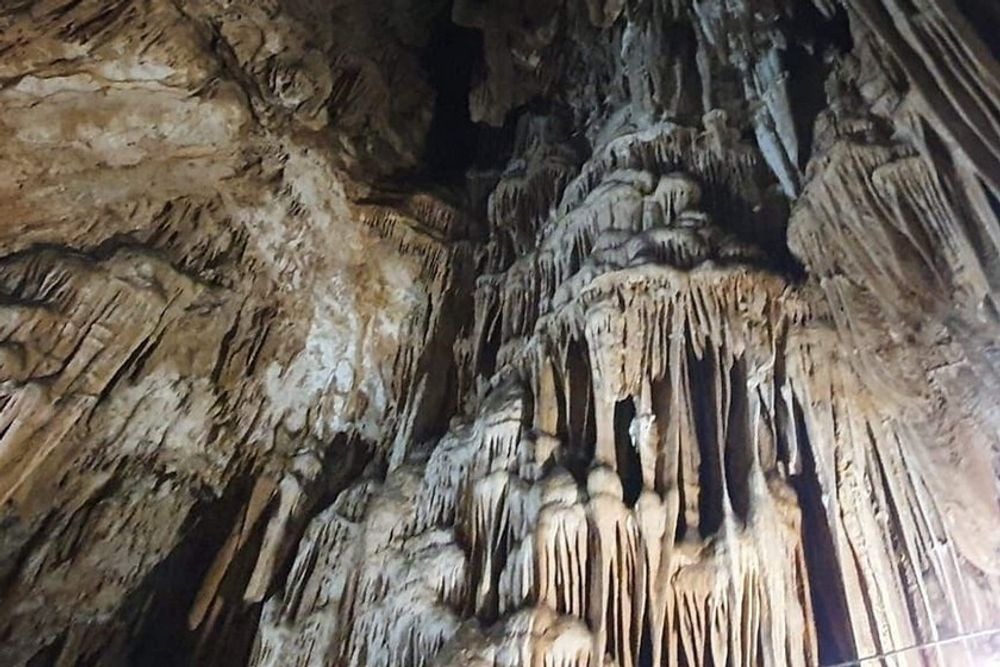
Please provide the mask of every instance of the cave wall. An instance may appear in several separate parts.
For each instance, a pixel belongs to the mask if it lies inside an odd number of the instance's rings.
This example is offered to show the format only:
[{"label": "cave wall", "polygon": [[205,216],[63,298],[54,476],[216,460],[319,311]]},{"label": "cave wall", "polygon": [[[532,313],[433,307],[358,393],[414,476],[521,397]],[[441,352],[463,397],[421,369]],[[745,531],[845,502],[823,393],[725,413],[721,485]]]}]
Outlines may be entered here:
[{"label": "cave wall", "polygon": [[[825,665],[1000,626],[997,303],[1000,249],[1000,76],[990,4],[936,0],[651,0],[394,2],[55,0],[0,5],[0,663],[16,665],[663,665]],[[979,665],[1000,652],[996,636],[896,654],[891,665]]]}]

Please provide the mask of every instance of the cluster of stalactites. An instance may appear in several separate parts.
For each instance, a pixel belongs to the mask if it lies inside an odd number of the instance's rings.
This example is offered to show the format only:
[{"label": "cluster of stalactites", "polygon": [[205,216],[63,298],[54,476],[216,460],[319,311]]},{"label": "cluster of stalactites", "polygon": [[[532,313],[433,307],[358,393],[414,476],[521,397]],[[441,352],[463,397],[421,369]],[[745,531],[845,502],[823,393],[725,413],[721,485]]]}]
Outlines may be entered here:
[{"label": "cluster of stalactites", "polygon": [[429,203],[430,197],[412,197],[408,207],[375,205],[358,206],[359,220],[377,235],[393,244],[399,252],[406,256],[415,258],[421,269],[423,278],[440,290],[447,287],[457,253],[468,253],[469,249],[460,241],[466,229],[465,224],[457,219],[457,213],[439,202],[435,205]]},{"label": "cluster of stalactites", "polygon": [[576,174],[577,169],[575,153],[563,139],[558,121],[544,116],[524,116],[519,123],[515,158],[511,159],[495,188],[488,198],[487,213],[491,239],[488,271],[501,271],[509,266],[513,259],[530,251],[537,245],[539,231],[552,213],[565,189]]},{"label": "cluster of stalactites", "polygon": [[[621,665],[634,664],[645,651],[656,665],[724,664],[729,655],[738,664],[809,664],[815,653],[796,502],[786,474],[796,463],[794,436],[783,432],[785,400],[769,374],[771,345],[754,327],[765,323],[781,291],[755,296],[741,270],[697,273],[671,296],[638,290],[612,321],[607,304],[596,308],[604,324],[585,327],[587,358],[561,361],[585,363],[584,384],[565,382],[569,372],[547,359],[536,374],[529,404],[516,384],[501,386],[488,395],[475,420],[443,437],[424,464],[412,454],[372,496],[362,520],[332,532],[356,546],[324,546],[326,550],[352,552],[324,565],[326,573],[297,573],[289,580],[300,586],[315,576],[336,589],[322,605],[290,607],[288,599],[302,597],[292,589],[264,608],[273,620],[269,633],[281,638],[282,625],[321,627],[348,664],[425,665],[440,650],[439,663],[505,665],[601,665],[606,656]],[[596,442],[582,442],[569,418],[580,390],[591,406]],[[262,633],[259,664],[277,664],[280,656]],[[651,366],[641,352],[659,344],[666,352]],[[624,431],[615,428],[623,402],[633,407]],[[296,568],[317,568],[314,556],[301,549]],[[638,460],[638,472],[630,473],[621,456]],[[658,302],[671,313],[641,313]],[[730,328],[739,313],[749,325]],[[343,516],[321,520],[342,527]],[[633,361],[621,356],[626,349],[636,352]],[[660,339],[638,341],[646,332]],[[626,323],[633,315],[649,321]],[[672,326],[687,335],[670,336]]]},{"label": "cluster of stalactites", "polygon": [[[294,655],[296,664],[319,664],[315,646],[337,646],[335,654],[350,665],[404,665],[447,664],[518,665],[632,665],[644,654],[657,665],[744,664],[810,664],[815,654],[797,506],[786,472],[796,459],[794,437],[782,431],[784,398],[768,372],[768,344],[751,329],[726,334],[723,320],[747,305],[747,286],[739,273],[715,276],[668,299],[677,315],[663,324],[664,366],[635,369],[636,383],[621,382],[608,368],[611,353],[646,347],[625,335],[612,344],[605,338],[587,339],[584,384],[562,383],[568,375],[554,359],[541,365],[529,397],[516,383],[496,388],[482,404],[476,419],[444,436],[424,463],[414,453],[377,488],[366,482],[361,496],[351,491],[310,526],[284,593],[267,603],[255,664],[278,664]],[[586,393],[597,425],[596,442],[579,441],[566,404],[579,400],[578,391]],[[621,403],[632,402],[632,414],[624,432],[614,429]],[[761,322],[768,312],[762,298],[746,319]],[[305,626],[315,635],[305,659],[300,646]],[[621,454],[637,459],[639,472],[630,477]],[[619,313],[624,318],[643,308],[638,299]],[[672,323],[689,334],[679,337],[666,334]],[[367,497],[364,512],[349,501]],[[584,461],[573,453],[591,452]]]},{"label": "cluster of stalactites", "polygon": [[[800,407],[803,433],[807,434],[825,510],[822,520],[831,534],[828,555],[838,565],[830,599],[843,596],[844,635],[832,639],[852,644],[857,655],[870,655],[991,626],[998,613],[996,601],[1000,585],[996,564],[1000,538],[990,527],[997,523],[996,486],[984,441],[993,441],[972,424],[962,425],[962,460],[956,460],[952,446],[939,430],[954,428],[961,420],[946,413],[944,418],[914,394],[908,401],[915,409],[901,415],[895,394],[873,390],[870,379],[851,368],[856,360],[839,343],[835,329],[820,327],[794,328],[786,343],[785,359],[789,390]],[[928,653],[933,665],[986,665],[973,643],[958,643]],[[963,399],[976,392],[967,386]],[[954,484],[955,473],[964,483]]]},{"label": "cluster of stalactites", "polygon": [[[883,480],[885,493],[901,498],[916,493],[926,516],[900,516],[908,552],[934,570],[909,575],[923,587],[926,618],[940,624],[932,592],[942,585],[957,609],[967,609],[972,598],[951,558],[928,552],[912,537],[922,530],[941,531],[937,510],[920,487],[896,473],[907,430],[857,406],[873,404],[848,368],[823,356],[830,343],[816,342],[780,280],[738,267],[686,273],[667,267],[646,268],[629,283],[619,271],[587,294],[587,323],[574,343],[540,342],[527,393],[513,383],[489,392],[476,419],[444,436],[424,463],[415,453],[373,493],[365,512],[351,511],[352,522],[322,517],[339,543],[319,547],[340,557],[317,561],[314,550],[301,549],[292,581],[299,587],[333,586],[335,593],[304,596],[292,589],[264,608],[274,622],[262,631],[262,647],[270,633],[292,648],[302,642],[303,628],[320,633],[346,664],[556,665],[651,664],[817,664],[816,641],[804,555],[801,507],[789,480],[803,469],[803,434],[825,446],[810,445],[825,488],[838,489],[828,478],[833,456],[857,462],[841,483],[862,484],[861,475]],[[876,523],[861,487],[846,485],[827,510],[850,510],[830,525],[848,593],[863,589],[886,614],[875,626],[864,612],[850,613],[851,631],[863,653],[917,639],[897,611],[907,607],[903,576],[883,557],[853,563],[845,554],[892,536]],[[831,424],[846,419],[881,443],[898,443],[871,462],[866,444]],[[258,664],[283,664],[277,657]]]},{"label": "cluster of stalactites", "polygon": [[[791,484],[815,472],[822,500],[812,519],[830,527],[831,594],[851,602],[842,620],[852,649],[866,655],[921,639],[903,613],[913,608],[925,627],[977,628],[990,606],[966,582],[958,548],[927,546],[949,530],[947,513],[930,496],[935,458],[919,430],[891,411],[896,394],[872,392],[871,371],[850,360],[828,358],[839,344],[823,320],[849,317],[847,307],[827,312],[763,267],[761,253],[732,235],[753,220],[747,210],[761,203],[759,153],[737,142],[722,113],[712,112],[700,131],[663,122],[610,137],[577,172],[572,153],[542,127],[527,135],[488,203],[491,238],[476,290],[474,330],[455,344],[462,387],[479,383],[475,419],[455,426],[426,454],[403,446],[382,486],[365,482],[365,511],[325,512],[311,526],[284,593],[265,604],[258,664],[342,664],[594,667],[601,665],[818,664],[801,504]],[[877,301],[908,303],[916,286],[958,290],[977,303],[988,291],[947,193],[915,157],[882,147],[847,149],[838,143],[841,126],[832,129],[826,168],[809,183],[793,219],[792,242],[837,305],[860,302],[836,292],[846,273],[872,278]],[[773,121],[767,160],[790,192],[800,188],[795,138],[784,115],[786,93],[772,51],[743,64],[761,76],[760,94]],[[376,214],[370,224],[404,243],[413,226]],[[873,236],[885,252],[867,253],[858,231],[873,219],[889,222]],[[869,191],[856,203],[840,201],[857,173],[871,174]],[[974,563],[990,563],[991,548],[961,545]],[[926,262],[916,274],[898,249],[906,247]],[[923,211],[919,236],[905,222],[911,210]],[[305,627],[314,637],[307,660],[299,649]],[[890,562],[901,539],[907,562]],[[946,265],[961,265],[969,271],[949,277]]]},{"label": "cluster of stalactites", "polygon": [[[517,578],[536,582],[523,607],[501,607],[500,625],[485,635],[469,623],[442,654],[442,663],[497,665],[632,665],[642,657],[656,664],[810,664],[817,660],[801,536],[799,509],[788,478],[801,464],[791,396],[774,378],[775,337],[802,314],[798,308],[783,309],[785,286],[781,279],[755,269],[763,260],[758,251],[723,231],[701,206],[704,190],[728,189],[754,199],[753,160],[737,149],[723,158],[721,148],[734,142],[717,113],[708,117],[704,135],[671,125],[614,138],[584,168],[537,231],[535,244],[497,274],[482,276],[477,283],[473,367],[487,374],[515,369],[531,379],[535,427],[528,443],[544,474],[531,485],[540,490],[530,575]],[[508,197],[531,184],[521,177],[498,189]],[[528,564],[520,553],[507,563]]]},{"label": "cluster of stalactites", "polygon": [[[755,248],[737,239],[714,221],[712,212],[701,208],[706,188],[712,196],[718,188],[756,199],[753,160],[747,158],[725,129],[724,119],[709,114],[704,134],[672,125],[659,126],[610,141],[565,190],[560,206],[550,210],[544,206],[535,212],[549,211],[549,217],[537,231],[536,245],[496,273],[481,275],[476,284],[473,367],[488,374],[494,369],[479,364],[483,351],[490,347],[495,355],[501,345],[533,334],[541,320],[564,306],[575,306],[581,291],[603,273],[644,265],[661,265],[687,272],[705,264],[760,264],[763,258]],[[496,191],[519,202],[537,186],[538,179],[503,178]],[[717,213],[728,212],[717,197],[708,197]],[[495,226],[505,218],[498,206],[493,214]],[[725,146],[735,150],[723,156]],[[675,170],[685,164],[687,171]]]},{"label": "cluster of stalactites", "polygon": [[[788,481],[788,469],[799,466],[789,395],[773,379],[772,343],[750,329],[765,324],[771,310],[743,312],[751,324],[743,331],[728,327],[750,285],[736,273],[684,289],[666,302],[679,313],[662,326],[688,333],[660,339],[666,354],[658,371],[641,359],[649,345],[630,338],[620,326],[617,340],[606,333],[586,340],[589,359],[545,359],[533,383],[534,431],[521,442],[532,449],[542,475],[532,484],[539,490],[531,580],[536,581],[527,609],[511,608],[495,630],[486,634],[466,627],[441,654],[443,664],[522,665],[567,665],[636,664],[641,654],[655,665],[746,664],[813,664],[817,658],[803,551],[798,503]],[[585,442],[573,406],[582,390],[596,426],[596,442]],[[568,364],[584,364],[585,384],[573,382]],[[618,312],[623,319],[644,307],[639,296]],[[606,367],[613,356],[632,369],[617,376]],[[617,427],[625,403],[631,406],[625,430]],[[574,450],[591,451],[591,461],[580,466]],[[636,324],[634,338],[656,328]],[[723,295],[707,306],[712,292]],[[637,460],[630,470],[623,457]],[[528,565],[520,557],[507,562]],[[622,359],[632,349],[634,361]]]},{"label": "cluster of stalactites", "polygon": [[[805,197],[795,211],[789,229],[789,244],[817,276],[826,278],[841,275],[872,293],[891,319],[910,319],[899,305],[920,303],[932,311],[954,306],[970,311],[981,306],[998,313],[996,292],[985,267],[1000,247],[996,234],[980,234],[962,217],[966,214],[929,163],[901,146],[870,146],[843,139],[831,147],[826,168],[809,185]],[[834,288],[837,281],[824,281],[824,288]],[[833,302],[846,301],[839,295],[830,293]]]},{"label": "cluster of stalactites", "polygon": [[517,544],[529,541],[536,504],[527,481],[537,474],[521,443],[523,406],[519,395],[497,393],[483,407],[482,417],[442,438],[428,460],[419,463],[414,454],[392,471],[381,485],[365,479],[341,494],[333,505],[314,519],[307,530],[283,590],[266,601],[252,661],[256,665],[324,665],[333,662],[368,666],[426,665],[471,612],[485,619],[521,602],[517,592],[531,590],[531,580],[522,581],[508,573],[501,587],[499,575]]}]

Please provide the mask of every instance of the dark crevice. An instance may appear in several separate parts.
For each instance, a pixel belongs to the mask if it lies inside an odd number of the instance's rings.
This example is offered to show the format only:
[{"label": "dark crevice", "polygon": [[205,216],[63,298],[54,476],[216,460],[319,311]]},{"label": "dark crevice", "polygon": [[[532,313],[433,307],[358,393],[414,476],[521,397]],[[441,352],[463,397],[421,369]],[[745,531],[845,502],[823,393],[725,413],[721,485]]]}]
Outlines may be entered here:
[{"label": "dark crevice", "polygon": [[739,518],[746,520],[750,510],[749,476],[753,460],[753,435],[750,429],[748,397],[746,391],[747,383],[745,362],[741,356],[730,371],[730,381],[731,393],[727,423],[725,446],[725,466],[727,490],[734,511]]},{"label": "dark crevice", "polygon": [[[221,498],[206,501],[192,509],[181,533],[183,537],[171,554],[159,564],[123,605],[122,618],[137,618],[128,643],[130,649],[127,664],[167,667],[195,664],[209,667],[248,663],[263,605],[243,602],[243,594],[254,569],[270,513],[274,511],[277,498],[273,499],[227,567],[217,589],[218,613],[208,612],[197,629],[189,627],[188,616],[209,569],[233,527],[241,521],[249,500],[254,479],[249,473],[239,474]],[[326,447],[320,479],[306,489],[309,499],[304,510],[290,521],[272,579],[272,586],[286,580],[300,541],[311,519],[331,504],[348,483],[359,476],[373,449],[370,443],[346,434],[338,434]]]},{"label": "dark crevice", "polygon": [[1000,60],[1000,4],[993,0],[956,0],[957,6],[968,20],[971,27],[978,35],[990,51],[994,58]]},{"label": "dark crevice", "polygon": [[718,406],[717,370],[715,361],[709,353],[699,360],[692,351],[693,346],[689,346],[687,352],[694,420],[700,456],[698,488],[699,520],[698,529],[703,538],[715,534],[721,526],[723,519],[723,503],[724,483],[722,477],[721,443],[716,424]]},{"label": "dark crevice", "polygon": [[636,410],[633,399],[629,397],[616,403],[614,410],[614,432],[616,452],[616,465],[622,483],[623,499],[626,505],[630,507],[634,506],[642,490],[642,471],[638,452],[633,444],[630,430],[636,415]]},{"label": "dark crevice", "polygon": [[[128,663],[158,667],[191,664],[197,647],[197,633],[188,628],[188,613],[216,554],[241,513],[249,497],[252,479],[245,475],[237,478],[219,500],[210,500],[192,509],[180,533],[184,536],[178,545],[148,576],[123,605],[124,618],[135,617],[138,622],[132,633]],[[232,664],[239,664],[239,653],[235,644],[230,645]]]},{"label": "dark crevice", "polygon": [[813,127],[816,118],[827,106],[824,84],[827,74],[827,67],[822,60],[822,54],[812,53],[801,44],[793,43],[786,50],[784,60],[789,74],[789,99],[798,145],[797,167],[803,171],[811,156],[813,140]]},{"label": "dark crevice", "polygon": [[790,43],[782,58],[789,75],[789,100],[799,146],[798,167],[803,170],[811,157],[813,138],[813,126],[816,118],[827,106],[825,83],[830,71],[829,55],[850,53],[853,48],[853,40],[846,11],[840,6],[830,19],[826,19],[811,2],[797,4],[788,32],[799,37]]},{"label": "dark crevice", "polygon": [[[498,311],[495,315],[488,316],[486,321],[492,323],[487,325],[487,332],[479,354],[477,372],[485,377],[490,377],[495,369],[497,357],[501,345],[502,331],[502,323],[501,316]],[[500,310],[498,305],[495,310]]]},{"label": "dark crevice", "polygon": [[791,480],[799,498],[803,514],[802,528],[806,565],[809,576],[811,596],[821,664],[834,664],[857,658],[857,651],[851,638],[853,634],[843,582],[840,576],[828,576],[841,571],[827,514],[822,502],[823,490],[818,477],[815,460],[806,430],[801,408],[794,400],[789,427],[795,429],[803,470]]},{"label": "dark crevice", "polygon": [[41,649],[27,661],[26,667],[56,667],[67,636],[66,632],[63,632],[58,638]]},{"label": "dark crevice", "polygon": [[588,467],[593,458],[596,440],[594,401],[588,354],[585,344],[574,340],[569,344],[564,379],[567,385],[565,400],[567,404],[564,423],[560,427],[560,439],[565,445],[565,466],[579,483],[585,483]]},{"label": "dark crevice", "polygon": [[420,59],[435,94],[433,117],[427,134],[419,173],[410,175],[409,179],[420,181],[428,180],[442,185],[461,184],[470,168],[485,168],[503,165],[511,151],[517,112],[509,114],[503,126],[496,128],[472,121],[469,106],[470,93],[483,68],[483,34],[481,30],[461,27],[451,21],[451,2],[447,4],[433,22],[429,41],[420,54]]},{"label": "dark crevice", "polygon": [[656,667],[653,663],[653,640],[651,634],[650,620],[647,609],[647,615],[644,619],[640,638],[639,649],[636,661],[636,667]]},{"label": "dark crevice", "polygon": [[433,26],[430,41],[421,54],[421,60],[436,95],[433,118],[426,140],[424,158],[425,168],[430,175],[441,176],[460,174],[474,163],[477,150],[478,129],[471,119],[468,106],[468,99],[477,63],[482,57],[482,33],[477,30],[461,28],[450,21],[450,7],[439,15]]}]

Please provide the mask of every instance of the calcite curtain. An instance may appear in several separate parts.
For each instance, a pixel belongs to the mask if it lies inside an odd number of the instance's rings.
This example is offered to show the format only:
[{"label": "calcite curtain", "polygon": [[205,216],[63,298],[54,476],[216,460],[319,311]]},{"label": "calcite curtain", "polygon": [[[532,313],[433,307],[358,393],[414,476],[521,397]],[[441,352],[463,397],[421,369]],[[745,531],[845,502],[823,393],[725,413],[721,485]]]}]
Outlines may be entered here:
[{"label": "calcite curtain", "polygon": [[248,665],[256,667],[653,667],[827,665],[889,654],[872,665],[979,667],[999,660],[1000,606],[1000,5],[976,0],[0,0],[0,663],[7,665]]}]

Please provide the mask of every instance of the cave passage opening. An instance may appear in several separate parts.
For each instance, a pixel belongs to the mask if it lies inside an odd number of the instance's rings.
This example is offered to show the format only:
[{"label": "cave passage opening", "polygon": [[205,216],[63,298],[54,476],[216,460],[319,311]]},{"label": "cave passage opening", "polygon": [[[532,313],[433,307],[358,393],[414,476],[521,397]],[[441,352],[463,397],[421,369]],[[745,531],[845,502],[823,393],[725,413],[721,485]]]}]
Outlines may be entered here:
[{"label": "cave passage opening", "polygon": [[442,185],[461,183],[470,169],[495,167],[506,162],[512,147],[518,112],[511,112],[501,128],[474,121],[470,109],[471,95],[476,84],[483,78],[486,67],[483,54],[483,34],[481,30],[459,26],[452,21],[452,2],[447,2],[435,17],[428,42],[420,54],[420,61],[435,92],[433,115],[425,141],[421,177]]},{"label": "cave passage opening", "polygon": [[482,35],[480,31],[459,26],[451,21],[451,4],[450,1],[435,19],[429,41],[421,54],[421,62],[436,93],[433,116],[426,140],[423,158],[428,175],[442,177],[460,174],[473,165],[478,151],[479,127],[471,119],[468,101],[482,51]]}]

